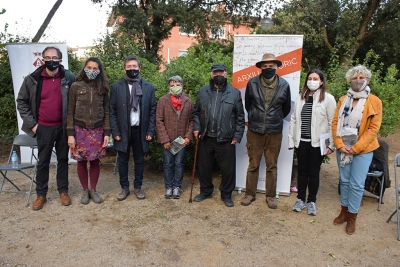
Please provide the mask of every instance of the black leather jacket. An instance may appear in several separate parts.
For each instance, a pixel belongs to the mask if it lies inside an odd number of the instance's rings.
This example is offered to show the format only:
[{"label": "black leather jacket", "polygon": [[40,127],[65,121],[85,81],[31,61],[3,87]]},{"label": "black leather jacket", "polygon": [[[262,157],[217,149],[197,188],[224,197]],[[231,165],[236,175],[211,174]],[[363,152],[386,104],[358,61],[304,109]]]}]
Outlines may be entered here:
[{"label": "black leather jacket", "polygon": [[[244,132],[244,111],[240,91],[227,84],[226,88],[222,95],[220,103],[218,103],[219,108],[219,112],[217,124],[217,142],[223,142],[235,140],[240,143]],[[198,131],[202,139],[206,135],[208,123],[211,117],[212,107],[212,88],[214,85],[212,80],[209,85],[201,87],[197,96],[193,112],[193,118],[194,122],[193,131]]]},{"label": "black leather jacket", "polygon": [[264,103],[264,96],[261,83],[261,75],[259,75],[250,79],[247,84],[245,95],[245,107],[248,114],[248,129],[254,132],[262,134],[282,134],[283,124],[283,119],[290,113],[291,107],[291,99],[290,86],[286,80],[278,76],[276,77],[279,79],[276,91],[267,110],[265,110]]}]

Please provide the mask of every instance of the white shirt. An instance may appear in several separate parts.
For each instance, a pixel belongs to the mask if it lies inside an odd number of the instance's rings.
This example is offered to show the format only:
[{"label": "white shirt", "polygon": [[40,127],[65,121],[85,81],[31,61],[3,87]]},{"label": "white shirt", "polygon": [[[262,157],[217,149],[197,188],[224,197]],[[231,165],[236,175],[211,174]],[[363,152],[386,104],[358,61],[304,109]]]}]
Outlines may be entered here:
[{"label": "white shirt", "polygon": [[[138,105],[137,110],[138,111],[134,111],[133,108],[131,109],[130,118],[130,122],[131,126],[139,126],[140,120],[140,105]],[[130,84],[128,84],[130,95],[132,91],[132,85]]]}]

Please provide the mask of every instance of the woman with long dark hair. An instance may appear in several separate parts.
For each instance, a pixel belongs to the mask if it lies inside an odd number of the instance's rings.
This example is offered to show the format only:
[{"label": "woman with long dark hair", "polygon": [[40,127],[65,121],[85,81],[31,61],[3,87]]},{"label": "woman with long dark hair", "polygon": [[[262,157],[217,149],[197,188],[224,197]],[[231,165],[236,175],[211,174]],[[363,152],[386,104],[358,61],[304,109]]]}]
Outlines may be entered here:
[{"label": "woman with long dark hair", "polygon": [[[327,88],[326,79],[323,73],[318,69],[314,69],[308,72],[301,92],[297,98],[293,112],[291,116],[289,135],[289,149],[297,148],[298,170],[298,191],[297,200],[292,210],[299,212],[305,208],[307,189],[308,189],[307,205],[309,215],[316,215],[316,208],[315,204],[320,180],[320,169],[324,156],[332,153],[335,149],[331,134],[332,121],[336,106],[336,102],[333,96],[327,92]],[[330,135],[326,148],[321,154],[320,141],[321,134],[326,134]]]},{"label": "woman with long dark hair", "polygon": [[[105,74],[103,65],[99,59],[94,57],[90,57],[86,61],[76,81],[70,88],[67,123],[68,144],[70,147],[71,157],[77,161],[77,171],[79,179],[83,188],[83,193],[81,199],[81,204],[89,204],[90,198],[96,203],[101,203],[103,199],[96,193],[96,186],[99,178],[100,170],[100,158],[105,156],[110,134],[109,109],[109,84]],[[88,172],[87,164],[88,160],[90,164],[90,171]],[[90,178],[90,191],[89,188],[89,176]]]}]

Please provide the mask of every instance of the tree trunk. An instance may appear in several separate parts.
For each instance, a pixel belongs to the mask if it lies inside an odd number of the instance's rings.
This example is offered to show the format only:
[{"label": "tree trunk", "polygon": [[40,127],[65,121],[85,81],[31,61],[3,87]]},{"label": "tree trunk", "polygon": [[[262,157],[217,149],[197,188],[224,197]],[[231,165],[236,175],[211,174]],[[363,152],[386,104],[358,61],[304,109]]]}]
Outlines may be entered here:
[{"label": "tree trunk", "polygon": [[356,53],[361,45],[361,43],[357,42],[359,43],[354,44],[351,48],[348,49],[350,50],[346,52],[348,53],[343,53],[340,58],[340,65],[346,67],[348,67],[356,54]]},{"label": "tree trunk", "polygon": [[35,36],[32,40],[32,42],[38,42],[42,36],[44,32],[48,26],[52,18],[56,12],[63,1],[64,0],[57,0],[53,7],[48,14],[46,18],[41,26]]}]

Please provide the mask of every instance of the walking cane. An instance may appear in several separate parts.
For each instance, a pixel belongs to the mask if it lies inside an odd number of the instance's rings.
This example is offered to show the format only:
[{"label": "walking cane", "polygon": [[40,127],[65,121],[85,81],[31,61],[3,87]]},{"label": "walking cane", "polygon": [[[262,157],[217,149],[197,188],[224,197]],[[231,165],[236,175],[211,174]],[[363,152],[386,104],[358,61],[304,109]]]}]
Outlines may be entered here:
[{"label": "walking cane", "polygon": [[196,140],[195,150],[194,159],[192,175],[191,183],[191,187],[189,203],[192,203],[192,196],[194,181],[195,172],[197,156],[198,147],[199,137],[197,137]]}]

